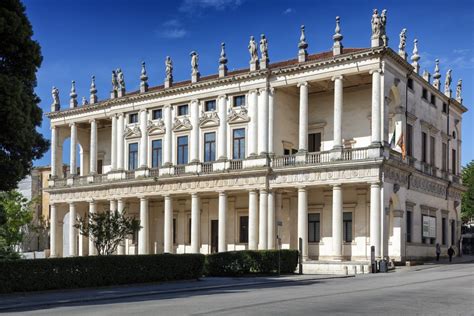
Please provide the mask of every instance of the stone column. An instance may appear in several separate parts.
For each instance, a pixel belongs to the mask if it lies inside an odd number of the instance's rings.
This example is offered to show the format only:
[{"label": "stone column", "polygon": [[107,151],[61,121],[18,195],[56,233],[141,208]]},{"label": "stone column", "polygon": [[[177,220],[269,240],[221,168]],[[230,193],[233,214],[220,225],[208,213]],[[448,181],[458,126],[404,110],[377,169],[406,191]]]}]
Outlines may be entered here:
[{"label": "stone column", "polygon": [[343,226],[343,207],[342,188],[340,184],[335,184],[337,185],[333,185],[333,192],[332,215],[332,230],[333,260],[342,260],[342,248]]},{"label": "stone column", "polygon": [[380,183],[372,183],[370,193],[370,245],[375,247],[375,254],[376,258],[381,258],[381,212],[382,214],[381,205],[381,187]]},{"label": "stone column", "polygon": [[56,240],[57,232],[57,212],[56,205],[51,203],[50,208],[51,212],[50,217],[50,256],[52,257],[56,257],[58,256]]},{"label": "stone column", "polygon": [[303,153],[308,151],[308,82],[303,82],[298,84],[299,90],[300,88],[299,110],[299,147],[298,151]]},{"label": "stone column", "polygon": [[124,162],[124,150],[125,152],[124,145],[124,114],[120,113],[117,118],[116,123],[116,153],[117,169],[119,170],[123,170],[125,169]]},{"label": "stone column", "polygon": [[97,172],[97,140],[98,142],[97,135],[97,123],[95,119],[91,119],[90,122],[91,131],[90,134],[90,174],[94,176]]},{"label": "stone column", "polygon": [[201,222],[200,214],[200,199],[197,193],[192,193],[191,198],[191,253],[200,253],[200,242],[201,226],[200,220]]},{"label": "stone column", "polygon": [[70,133],[71,137],[70,144],[70,174],[72,175],[76,175],[77,171],[77,166],[76,162],[77,150],[76,151],[77,145],[77,128],[76,123],[71,123],[70,126]]},{"label": "stone column", "polygon": [[148,126],[147,116],[148,112],[144,109],[143,108],[140,112],[140,128],[141,132],[140,147],[140,168],[148,168],[147,159],[148,136],[147,124]]},{"label": "stone column", "polygon": [[340,75],[332,78],[334,82],[334,140],[333,149],[338,150],[342,150],[342,126],[343,104],[343,77]]},{"label": "stone column", "polygon": [[[117,210],[121,215],[124,211],[124,201],[122,198],[118,198],[117,201]],[[117,254],[120,255],[124,255],[125,253],[125,240],[121,241],[117,248]]]},{"label": "stone column", "polygon": [[140,197],[140,224],[142,227],[139,231],[138,239],[138,243],[139,247],[138,254],[149,254],[149,225],[148,202],[148,198],[146,197]]},{"label": "stone column", "polygon": [[114,171],[117,169],[117,138],[117,116],[113,114],[112,118],[111,145],[111,170]]},{"label": "stone column", "polygon": [[109,200],[110,204],[110,210],[111,212],[115,212],[117,209],[117,201],[115,199],[111,199]]},{"label": "stone column", "polygon": [[72,203],[69,203],[69,256],[77,256],[78,254],[77,237],[77,230],[74,226],[76,223],[76,218],[77,214],[76,211],[76,206],[74,202],[70,202]]},{"label": "stone column", "polygon": [[172,197],[169,195],[165,195],[164,198],[164,252],[167,253],[173,253],[173,204]]},{"label": "stone column", "polygon": [[[88,252],[89,256],[92,256],[97,255],[97,250],[95,246],[95,244],[92,238],[90,237],[89,236],[88,243],[89,241]],[[96,202],[93,200],[89,202],[89,216],[96,213]]]},{"label": "stone column", "polygon": [[199,131],[199,101],[197,100],[192,100],[191,103],[191,122],[192,126],[190,141],[190,162],[195,163],[199,162],[199,136],[200,138]]},{"label": "stone column", "polygon": [[258,104],[258,151],[260,155],[264,155],[268,153],[268,124],[269,120],[268,113],[269,102],[268,97],[268,88],[263,88],[259,90],[260,94],[260,98]]},{"label": "stone column", "polygon": [[257,250],[258,242],[258,196],[256,190],[250,190],[249,193],[249,236],[248,241],[249,239],[248,248],[251,250]]},{"label": "stone column", "polygon": [[268,235],[267,231],[268,217],[267,219],[268,211],[268,197],[267,190],[261,188],[260,192],[259,215],[259,236],[258,249],[261,250],[266,250],[267,248],[267,235]]},{"label": "stone column", "polygon": [[258,132],[258,108],[257,110],[258,102],[258,93],[255,89],[249,92],[248,101],[249,101],[248,110],[250,118],[250,121],[248,125],[248,140],[249,156],[256,156],[258,153],[258,138],[257,140]]},{"label": "stone column", "polygon": [[267,227],[268,225],[267,236],[267,243],[268,249],[275,249],[275,241],[276,235],[275,231],[276,227],[275,216],[275,192],[269,190],[268,195],[268,219],[267,217],[268,222]]},{"label": "stone column", "polygon": [[269,154],[273,155],[274,153],[274,101],[274,96],[275,90],[274,88],[270,88],[269,95],[269,107],[268,111],[269,115],[268,124],[268,150]]},{"label": "stone column", "polygon": [[58,132],[56,126],[51,126],[51,177],[54,178],[58,176],[57,172],[58,168],[57,163],[57,152]]},{"label": "stone column", "polygon": [[[303,259],[307,259],[308,255],[308,212],[307,189],[304,187],[299,187],[298,190],[298,241],[300,237],[302,240],[302,253]],[[299,245],[299,240],[297,244]]]},{"label": "stone column", "polygon": [[371,122],[371,126],[372,136],[371,134],[372,145],[377,146],[381,146],[381,70],[378,69],[371,71],[372,77],[372,99]]},{"label": "stone column", "polygon": [[163,157],[163,164],[164,166],[168,166],[172,165],[172,147],[172,124],[171,109],[171,105],[165,105],[164,108],[164,114],[165,130],[166,128],[164,140]]},{"label": "stone column", "polygon": [[218,144],[218,160],[227,160],[227,95],[222,95],[218,97],[219,119],[220,121],[218,129],[218,138],[217,136]]},{"label": "stone column", "polygon": [[227,193],[223,191],[219,191],[218,210],[218,252],[223,252],[227,251],[226,236],[226,228],[227,220],[226,222],[227,204]]}]

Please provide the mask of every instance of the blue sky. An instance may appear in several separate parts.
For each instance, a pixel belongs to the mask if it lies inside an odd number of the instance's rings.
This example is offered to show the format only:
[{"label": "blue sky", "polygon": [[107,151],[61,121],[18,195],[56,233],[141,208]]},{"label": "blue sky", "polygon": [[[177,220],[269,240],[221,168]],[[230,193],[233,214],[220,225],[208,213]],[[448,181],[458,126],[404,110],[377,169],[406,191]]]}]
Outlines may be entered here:
[{"label": "blue sky", "polygon": [[[162,84],[164,77],[164,60],[168,54],[174,61],[174,81],[190,79],[190,52],[195,49],[199,54],[201,76],[216,73],[221,41],[226,43],[229,70],[247,67],[249,58],[247,48],[249,36],[265,33],[269,42],[269,56],[272,61],[296,58],[300,24],[305,24],[310,54],[331,49],[336,15],[340,16],[344,47],[368,47],[370,43],[370,20],[373,8],[386,8],[388,12],[387,30],[389,38],[389,45],[397,51],[399,34],[402,28],[408,28],[408,50],[410,55],[414,37],[418,37],[422,68],[433,72],[435,59],[439,57],[443,83],[447,68],[453,68],[453,90],[458,78],[462,78],[464,104],[470,107],[474,102],[474,1],[434,1],[355,1],[346,0],[330,1],[276,0],[272,1],[228,0],[176,0],[172,1],[134,0],[24,0],[29,18],[33,26],[34,38],[41,44],[44,61],[38,73],[38,85],[36,91],[42,101],[41,106],[44,112],[50,111],[52,85],[59,88],[62,107],[67,107],[71,80],[75,80],[79,103],[82,96],[88,96],[91,75],[95,75],[99,99],[109,98],[111,70],[120,67],[124,72],[128,92],[139,88],[140,62],[146,62],[150,86]],[[469,136],[474,135],[474,115],[471,110],[463,117],[463,165],[474,158],[474,140]],[[49,121],[45,117],[40,131],[50,138]],[[51,162],[49,152],[34,165],[47,165]]]}]

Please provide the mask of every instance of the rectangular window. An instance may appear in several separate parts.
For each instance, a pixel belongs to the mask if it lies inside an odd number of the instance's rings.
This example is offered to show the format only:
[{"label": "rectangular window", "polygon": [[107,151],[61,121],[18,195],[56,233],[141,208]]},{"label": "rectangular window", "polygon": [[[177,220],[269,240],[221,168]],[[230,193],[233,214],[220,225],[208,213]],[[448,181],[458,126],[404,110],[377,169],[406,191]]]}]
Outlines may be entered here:
[{"label": "rectangular window", "polygon": [[240,217],[239,230],[239,242],[242,243],[248,243],[248,223],[249,217],[247,216],[242,216]]},{"label": "rectangular window", "polygon": [[427,162],[427,134],[424,132],[422,132],[421,137],[421,149],[422,153],[421,158],[422,162]]},{"label": "rectangular window", "polygon": [[128,163],[129,167],[128,168],[129,170],[133,170],[137,169],[138,165],[138,143],[130,143],[129,146],[129,159]]},{"label": "rectangular window", "polygon": [[406,242],[411,242],[412,240],[412,211],[407,211],[406,214]]},{"label": "rectangular window", "polygon": [[176,241],[177,231],[177,225],[176,225],[177,223],[176,218],[173,218],[173,244],[176,244],[177,240]]},{"label": "rectangular window", "polygon": [[434,166],[436,165],[435,156],[435,137],[431,136],[430,137],[430,163],[433,167]]},{"label": "rectangular window", "polygon": [[216,109],[216,101],[214,100],[210,100],[205,102],[205,110],[206,112],[215,111]]},{"label": "rectangular window", "polygon": [[183,165],[188,163],[188,136],[181,136],[177,138],[177,164],[179,165]]},{"label": "rectangular window", "polygon": [[407,84],[408,88],[413,90],[413,79],[409,78],[407,82]]},{"label": "rectangular window", "polygon": [[447,109],[447,104],[445,103],[443,103],[442,111],[443,113],[447,113],[448,112]]},{"label": "rectangular window", "polygon": [[456,150],[454,149],[452,149],[452,174],[457,174],[457,171],[456,166],[457,166],[456,159]]},{"label": "rectangular window", "polygon": [[245,157],[245,131],[244,127],[239,129],[234,129],[233,132],[233,159],[244,159]]},{"label": "rectangular window", "polygon": [[321,133],[312,133],[308,135],[308,148],[309,152],[317,152],[321,151]]},{"label": "rectangular window", "polygon": [[103,160],[101,159],[97,161],[97,172],[98,174],[102,174],[103,172]]},{"label": "rectangular window", "polygon": [[431,104],[436,106],[436,98],[434,94],[431,94],[430,101]]},{"label": "rectangular window", "polygon": [[161,139],[159,140],[153,140],[152,143],[152,168],[160,168],[162,164],[162,141]]},{"label": "rectangular window", "polygon": [[413,157],[413,126],[409,124],[407,124],[407,129],[406,142],[407,140],[406,149],[407,155]]},{"label": "rectangular window", "polygon": [[442,241],[442,245],[446,245],[447,241],[447,220],[446,218],[442,218]]},{"label": "rectangular window", "polygon": [[454,246],[456,245],[456,239],[455,241],[456,232],[455,221],[453,220],[451,220],[451,245]]},{"label": "rectangular window", "polygon": [[447,145],[446,143],[442,143],[442,165],[441,167],[442,171],[446,171],[447,169],[447,156],[448,154],[447,149]]},{"label": "rectangular window", "polygon": [[186,104],[187,105],[182,105],[178,106],[178,116],[181,116],[188,115],[188,105]]},{"label": "rectangular window", "polygon": [[129,123],[131,124],[133,123],[137,123],[138,121],[138,113],[133,113],[129,114]]},{"label": "rectangular window", "polygon": [[191,244],[191,226],[192,228],[191,224],[192,226],[191,218],[189,218],[188,221],[188,244]]},{"label": "rectangular window", "polygon": [[422,97],[423,99],[428,100],[428,92],[426,88],[423,88],[422,91]]},{"label": "rectangular window", "polygon": [[162,109],[157,109],[152,111],[152,119],[155,120],[162,119]]},{"label": "rectangular window", "polygon": [[245,106],[245,95],[240,95],[238,96],[234,96],[234,97],[233,101],[234,99],[233,106],[236,107],[241,107]]},{"label": "rectangular window", "polygon": [[308,241],[311,242],[320,242],[320,215],[319,213],[315,213],[313,214],[308,214]]},{"label": "rectangular window", "polygon": [[204,161],[207,162],[211,161],[215,161],[216,157],[215,151],[216,143],[216,135],[215,131],[210,133],[205,133],[204,136]]},{"label": "rectangular window", "polygon": [[353,239],[352,234],[352,213],[350,212],[344,212],[343,215],[343,238],[344,242],[352,242]]}]

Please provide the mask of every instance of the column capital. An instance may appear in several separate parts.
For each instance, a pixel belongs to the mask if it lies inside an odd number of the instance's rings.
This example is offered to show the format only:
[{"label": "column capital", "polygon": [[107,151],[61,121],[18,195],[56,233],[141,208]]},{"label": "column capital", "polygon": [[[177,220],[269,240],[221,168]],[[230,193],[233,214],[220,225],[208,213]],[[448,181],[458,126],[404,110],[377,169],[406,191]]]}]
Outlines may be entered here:
[{"label": "column capital", "polygon": [[121,113],[117,113],[116,116],[118,118],[123,117],[126,115],[124,113],[120,112]]},{"label": "column capital", "polygon": [[199,193],[197,192],[192,192],[191,195],[192,198],[198,198],[199,197]]},{"label": "column capital", "polygon": [[75,206],[76,201],[75,203],[75,201],[71,201],[67,202],[69,205],[70,206]]},{"label": "column capital", "polygon": [[373,182],[370,182],[371,187],[379,187],[383,184],[381,182],[377,181]]},{"label": "column capital", "polygon": [[307,187],[305,186],[298,186],[297,188],[298,192],[300,192],[307,191]]},{"label": "column capital", "polygon": [[226,100],[227,96],[226,94],[220,94],[218,97],[218,99],[225,98]]},{"label": "column capital", "polygon": [[331,79],[331,81],[339,80],[343,80],[344,78],[344,76],[342,75],[335,75],[337,76],[333,76]]},{"label": "column capital", "polygon": [[246,190],[250,193],[256,193],[254,194],[258,193],[258,189],[250,188],[252,189],[248,189]]},{"label": "column capital", "polygon": [[269,92],[269,87],[262,87],[264,88],[259,88],[258,91],[260,93],[265,92]]},{"label": "column capital", "polygon": [[307,87],[308,85],[309,87],[309,83],[306,81],[302,82],[297,83],[297,87],[299,88],[303,86]]},{"label": "column capital", "polygon": [[[148,201],[149,197],[147,196],[139,196],[140,201]],[[117,200],[118,202],[118,199]]]},{"label": "column capital", "polygon": [[[144,112],[148,112],[148,109],[144,108],[142,108],[138,111],[141,113]],[[123,115],[123,113],[118,114],[121,115]]]},{"label": "column capital", "polygon": [[227,191],[223,190],[218,190],[220,191],[217,191],[220,197],[221,196],[226,196],[227,195]]},{"label": "column capital", "polygon": [[369,71],[369,74],[379,73],[382,74],[383,72],[384,71],[380,68],[376,69],[373,69]]},{"label": "column capital", "polygon": [[339,190],[342,188],[342,184],[338,183],[337,184],[333,184],[331,185],[333,189],[334,191],[334,189]]},{"label": "column capital", "polygon": [[259,189],[260,194],[265,193],[263,194],[267,193],[268,195],[268,190],[265,188],[261,188],[263,189]]},{"label": "column capital", "polygon": [[71,122],[70,124],[69,122],[69,127],[71,127],[76,126],[76,122]]},{"label": "column capital", "polygon": [[258,89],[250,89],[252,90],[248,90],[248,93],[249,95],[254,93],[258,93]]},{"label": "column capital", "polygon": [[57,126],[55,125],[51,125],[50,128],[52,130],[56,130]]},{"label": "column capital", "polygon": [[270,86],[269,88],[269,92],[272,94],[274,94],[274,93],[276,89],[275,87]]},{"label": "column capital", "polygon": [[91,118],[93,119],[89,119],[89,121],[88,121],[90,124],[95,123],[97,122],[95,118]]},{"label": "column capital", "polygon": [[95,199],[91,198],[92,199],[88,199],[87,202],[90,204],[96,204],[97,201]]},{"label": "column capital", "polygon": [[199,104],[199,99],[193,99],[189,102],[192,104],[194,103],[195,104]]}]

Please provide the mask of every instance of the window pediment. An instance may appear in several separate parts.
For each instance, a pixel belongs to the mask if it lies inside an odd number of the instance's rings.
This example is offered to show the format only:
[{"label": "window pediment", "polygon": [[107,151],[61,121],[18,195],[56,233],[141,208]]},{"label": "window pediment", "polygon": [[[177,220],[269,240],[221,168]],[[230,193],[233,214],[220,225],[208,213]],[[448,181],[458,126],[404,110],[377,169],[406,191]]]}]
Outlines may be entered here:
[{"label": "window pediment", "polygon": [[129,139],[130,138],[137,138],[141,137],[141,131],[139,127],[137,125],[132,128],[128,127],[125,129],[124,134],[123,134],[125,138]]},{"label": "window pediment", "polygon": [[173,127],[173,131],[177,132],[178,131],[183,131],[190,130],[192,129],[192,125],[188,117],[184,117],[181,119],[177,117],[175,117]]},{"label": "window pediment", "polygon": [[229,124],[249,122],[250,120],[248,116],[248,112],[246,107],[241,107],[240,110],[237,110],[233,108],[229,109],[228,118],[227,120]]},{"label": "window pediment", "polygon": [[159,119],[154,122],[152,121],[148,121],[148,127],[147,129],[149,134],[152,135],[163,134],[167,131],[166,130],[165,124],[162,119]]},{"label": "window pediment", "polygon": [[200,122],[200,127],[214,127],[219,125],[220,121],[217,112],[213,111],[214,112],[206,112],[202,111],[201,113]]}]

